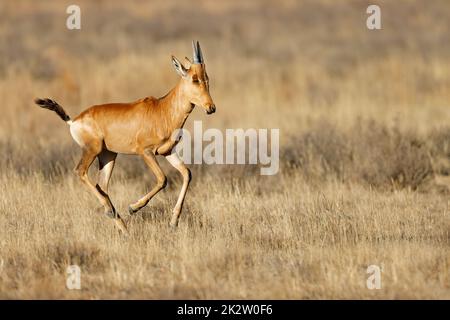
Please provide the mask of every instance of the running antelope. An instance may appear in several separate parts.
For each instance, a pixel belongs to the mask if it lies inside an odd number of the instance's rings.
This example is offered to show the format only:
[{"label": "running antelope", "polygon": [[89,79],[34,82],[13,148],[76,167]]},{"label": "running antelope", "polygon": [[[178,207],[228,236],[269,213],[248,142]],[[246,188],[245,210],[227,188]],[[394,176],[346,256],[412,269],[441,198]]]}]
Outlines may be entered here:
[{"label": "running antelope", "polygon": [[[179,171],[183,178],[183,184],[170,221],[170,226],[176,227],[178,222],[189,183],[191,179],[190,171],[176,154],[171,152],[178,140],[173,137],[173,133],[182,128],[187,118],[195,106],[200,106],[209,114],[214,113],[216,108],[209,92],[209,82],[200,46],[198,42],[193,42],[193,63],[187,58],[184,66],[176,57],[172,56],[172,62],[176,71],[181,77],[175,87],[161,98],[147,97],[131,103],[115,103],[91,106],[72,120],[58,103],[50,99],[36,99],[35,103],[39,106],[53,111],[69,125],[72,137],[82,150],[82,157],[75,169],[81,180],[98,199],[104,208],[106,215],[114,219],[116,224],[122,232],[127,233],[126,224],[116,211],[108,194],[108,185],[114,166],[117,153],[140,155],[156,177],[157,183],[147,194],[129,206],[129,213],[133,214],[144,207],[155,195],[166,186],[166,177],[156,159],[156,155],[164,155],[169,163]],[[99,174],[98,183],[94,185],[88,175],[88,170],[97,156],[99,163]]]}]

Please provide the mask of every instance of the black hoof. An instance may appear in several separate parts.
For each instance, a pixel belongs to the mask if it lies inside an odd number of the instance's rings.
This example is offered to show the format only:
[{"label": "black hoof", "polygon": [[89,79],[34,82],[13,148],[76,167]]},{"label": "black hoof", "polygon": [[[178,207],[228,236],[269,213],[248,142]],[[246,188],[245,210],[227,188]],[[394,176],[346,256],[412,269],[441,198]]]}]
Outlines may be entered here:
[{"label": "black hoof", "polygon": [[128,208],[128,211],[131,216],[132,215],[139,211],[139,209],[134,210],[130,205]]},{"label": "black hoof", "polygon": [[111,210],[109,211],[108,211],[104,214],[108,217],[114,219],[120,218],[119,214],[116,212]]}]

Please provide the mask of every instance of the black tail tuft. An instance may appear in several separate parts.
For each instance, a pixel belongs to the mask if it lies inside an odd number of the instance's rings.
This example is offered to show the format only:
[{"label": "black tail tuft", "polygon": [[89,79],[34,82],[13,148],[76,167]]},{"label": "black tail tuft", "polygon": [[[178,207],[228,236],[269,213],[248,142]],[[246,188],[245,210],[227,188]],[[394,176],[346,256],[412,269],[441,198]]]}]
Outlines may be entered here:
[{"label": "black tail tuft", "polygon": [[44,99],[37,98],[34,102],[39,106],[53,111],[57,113],[60,118],[66,122],[70,120],[70,118],[64,110],[58,103],[53,100],[46,98],[48,99]]}]

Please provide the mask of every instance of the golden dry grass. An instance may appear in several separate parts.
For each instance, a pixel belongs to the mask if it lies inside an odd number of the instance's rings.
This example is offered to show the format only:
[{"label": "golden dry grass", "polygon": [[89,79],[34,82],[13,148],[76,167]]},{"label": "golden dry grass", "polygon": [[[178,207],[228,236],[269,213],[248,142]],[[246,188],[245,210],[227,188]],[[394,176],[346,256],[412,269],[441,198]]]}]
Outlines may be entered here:
[{"label": "golden dry grass", "polygon": [[[78,1],[82,8],[82,31],[65,30],[66,7],[71,1],[0,3],[0,97],[2,102],[0,124],[0,233],[0,298],[211,298],[263,298],[450,299],[450,216],[448,184],[450,172],[450,45],[446,39],[450,25],[450,8],[445,1],[381,1],[383,24],[382,31],[368,31],[365,27],[367,1],[326,1],[237,1],[181,3],[166,1],[99,2]],[[171,231],[167,226],[182,180],[161,158],[169,179],[169,186],[155,197],[141,213],[130,219],[130,238],[120,236],[109,219],[97,213],[98,204],[71,173],[80,154],[65,125],[56,116],[31,104],[34,96],[50,97],[61,103],[72,117],[91,104],[114,101],[130,101],[149,95],[162,96],[177,79],[169,61],[171,52],[180,57],[190,54],[190,39],[201,40],[218,112],[210,117],[195,109],[186,126],[191,129],[193,119],[202,120],[204,128],[280,128],[280,171],[275,177],[260,176],[256,167],[191,165],[193,178],[178,231]],[[155,182],[141,160],[120,155],[111,183],[111,196],[121,214]],[[82,290],[69,291],[65,286],[67,265],[78,264],[82,271]],[[382,290],[368,290],[366,267],[373,264],[382,266]]]}]

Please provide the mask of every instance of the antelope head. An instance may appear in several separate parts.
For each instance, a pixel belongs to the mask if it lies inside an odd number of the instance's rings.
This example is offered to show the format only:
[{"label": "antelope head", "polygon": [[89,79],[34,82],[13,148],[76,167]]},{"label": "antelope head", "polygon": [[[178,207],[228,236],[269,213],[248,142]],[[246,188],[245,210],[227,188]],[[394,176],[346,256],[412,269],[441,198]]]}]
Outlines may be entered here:
[{"label": "antelope head", "polygon": [[201,49],[198,41],[196,42],[192,41],[193,51],[193,59],[192,63],[186,56],[186,65],[183,65],[176,57],[172,56],[172,62],[177,72],[181,77],[180,85],[181,85],[180,89],[188,100],[192,107],[195,106],[199,106],[206,110],[207,115],[215,112],[216,108],[209,91],[209,79],[207,74]]}]

